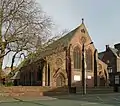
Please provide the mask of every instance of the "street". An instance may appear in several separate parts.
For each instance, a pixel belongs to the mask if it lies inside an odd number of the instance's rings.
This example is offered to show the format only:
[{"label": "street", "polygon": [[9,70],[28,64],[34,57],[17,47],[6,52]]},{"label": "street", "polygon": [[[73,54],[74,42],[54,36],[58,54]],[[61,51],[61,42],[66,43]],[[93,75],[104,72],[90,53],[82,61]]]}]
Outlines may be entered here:
[{"label": "street", "polygon": [[70,106],[102,106],[100,105],[105,106],[120,106],[120,94],[115,93],[113,94],[99,94],[87,95],[81,96],[83,95],[79,95],[75,94],[77,95],[71,94],[73,95],[57,96],[53,97],[55,98],[51,97],[43,97],[35,98],[31,97],[27,98],[23,97],[16,98],[8,97],[0,97],[0,106],[28,106],[26,105],[33,106],[59,106],[63,105]]}]

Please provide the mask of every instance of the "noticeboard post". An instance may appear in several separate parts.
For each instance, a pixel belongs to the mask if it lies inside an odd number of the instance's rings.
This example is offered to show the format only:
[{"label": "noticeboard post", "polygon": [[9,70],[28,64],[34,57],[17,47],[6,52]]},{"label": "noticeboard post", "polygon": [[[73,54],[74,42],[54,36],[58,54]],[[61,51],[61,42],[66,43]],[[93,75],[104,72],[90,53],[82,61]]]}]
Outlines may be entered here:
[{"label": "noticeboard post", "polygon": [[118,73],[116,73],[114,77],[114,92],[118,92],[118,89],[120,85],[120,74]]},{"label": "noticeboard post", "polygon": [[120,84],[119,81],[119,75],[115,75],[115,85],[119,85]]}]

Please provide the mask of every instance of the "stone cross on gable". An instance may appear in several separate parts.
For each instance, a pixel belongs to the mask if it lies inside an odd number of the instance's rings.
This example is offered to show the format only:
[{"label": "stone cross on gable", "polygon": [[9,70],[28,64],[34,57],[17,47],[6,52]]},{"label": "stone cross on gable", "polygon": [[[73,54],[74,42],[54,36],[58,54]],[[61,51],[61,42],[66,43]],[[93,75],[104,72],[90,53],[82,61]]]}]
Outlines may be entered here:
[{"label": "stone cross on gable", "polygon": [[82,25],[84,22],[84,18],[82,18]]}]

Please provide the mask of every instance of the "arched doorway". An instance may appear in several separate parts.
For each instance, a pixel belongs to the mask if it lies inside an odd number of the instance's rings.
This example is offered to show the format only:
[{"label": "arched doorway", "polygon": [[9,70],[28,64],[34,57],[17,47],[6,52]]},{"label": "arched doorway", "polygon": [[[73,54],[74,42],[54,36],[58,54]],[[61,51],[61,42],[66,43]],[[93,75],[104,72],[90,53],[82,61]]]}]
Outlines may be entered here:
[{"label": "arched doorway", "polygon": [[65,84],[65,78],[63,74],[61,73],[57,76],[56,81],[56,86],[64,86]]},{"label": "arched doorway", "polygon": [[102,77],[100,79],[100,86],[105,86],[105,79],[106,78]]},{"label": "arched doorway", "polygon": [[102,71],[99,72],[100,80],[100,86],[105,86],[105,78]]}]

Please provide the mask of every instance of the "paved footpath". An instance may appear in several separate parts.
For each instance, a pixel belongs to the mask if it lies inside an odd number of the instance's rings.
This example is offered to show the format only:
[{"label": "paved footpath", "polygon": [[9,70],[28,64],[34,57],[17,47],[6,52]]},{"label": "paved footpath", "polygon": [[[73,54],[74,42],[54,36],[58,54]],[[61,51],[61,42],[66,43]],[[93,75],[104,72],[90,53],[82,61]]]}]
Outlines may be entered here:
[{"label": "paved footpath", "polygon": [[32,97],[27,98],[25,97],[14,98],[10,97],[0,97],[0,106],[59,106],[63,105],[64,106],[64,105],[69,106],[120,106],[120,94],[100,94],[86,95],[84,96],[80,95],[76,95],[72,94],[74,95],[68,95],[60,96],[50,97],[44,96],[46,97],[36,97],[38,98]]}]

